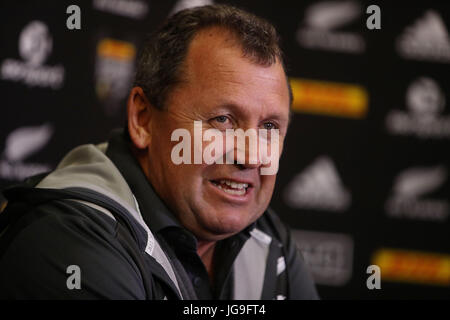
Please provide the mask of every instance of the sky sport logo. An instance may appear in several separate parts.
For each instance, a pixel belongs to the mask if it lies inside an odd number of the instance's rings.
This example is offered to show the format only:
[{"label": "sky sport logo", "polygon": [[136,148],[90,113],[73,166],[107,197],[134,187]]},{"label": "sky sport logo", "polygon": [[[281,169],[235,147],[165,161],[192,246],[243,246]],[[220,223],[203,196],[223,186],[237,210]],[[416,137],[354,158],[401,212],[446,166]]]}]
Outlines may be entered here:
[{"label": "sky sport logo", "polygon": [[171,155],[171,159],[173,163],[177,165],[184,164],[205,164],[209,165],[214,164],[261,164],[260,171],[260,175],[274,175],[278,172],[280,147],[279,140],[279,129],[261,129],[257,130],[250,128],[245,131],[241,128],[235,129],[227,129],[223,131],[216,129],[211,129],[203,130],[202,121],[194,121],[193,140],[189,130],[183,128],[179,128],[173,131],[171,135],[171,141],[180,141],[172,148]]},{"label": "sky sport logo", "polygon": [[53,66],[45,66],[44,63],[52,51],[53,45],[52,38],[45,23],[35,20],[26,25],[20,34],[18,50],[20,55],[24,61],[13,59],[5,59],[1,65],[1,79],[10,81],[21,82],[29,86],[48,87],[52,89],[58,89],[62,87],[64,80],[64,69],[61,65]]}]

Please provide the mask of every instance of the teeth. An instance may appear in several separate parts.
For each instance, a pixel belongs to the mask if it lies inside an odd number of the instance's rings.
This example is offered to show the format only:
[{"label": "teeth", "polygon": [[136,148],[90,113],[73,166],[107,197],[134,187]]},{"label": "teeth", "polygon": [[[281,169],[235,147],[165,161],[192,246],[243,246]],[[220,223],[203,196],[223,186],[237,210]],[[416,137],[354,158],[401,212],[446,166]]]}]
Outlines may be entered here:
[{"label": "teeth", "polygon": [[218,189],[219,188],[225,192],[233,195],[244,195],[246,193],[245,189],[234,190],[232,189],[222,188],[222,186],[220,185],[218,185]]},{"label": "teeth", "polygon": [[229,186],[234,189],[238,189],[240,190],[244,189],[248,187],[248,184],[246,183],[238,183],[228,180],[221,180],[220,182],[221,184],[225,184]]}]

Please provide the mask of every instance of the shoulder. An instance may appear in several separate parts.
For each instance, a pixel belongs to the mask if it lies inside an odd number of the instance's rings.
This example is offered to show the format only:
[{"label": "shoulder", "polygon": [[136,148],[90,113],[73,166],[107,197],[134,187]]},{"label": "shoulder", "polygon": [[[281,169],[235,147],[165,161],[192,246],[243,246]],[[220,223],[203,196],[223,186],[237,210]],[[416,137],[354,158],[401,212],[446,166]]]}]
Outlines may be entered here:
[{"label": "shoulder", "polygon": [[[85,299],[94,298],[139,298],[141,290],[141,281],[136,266],[117,240],[115,230],[115,221],[98,210],[72,200],[55,200],[33,208],[5,231],[0,238],[0,296],[11,298],[81,298]],[[71,266],[77,266],[81,272],[81,290],[71,290],[67,288],[68,271]]]}]

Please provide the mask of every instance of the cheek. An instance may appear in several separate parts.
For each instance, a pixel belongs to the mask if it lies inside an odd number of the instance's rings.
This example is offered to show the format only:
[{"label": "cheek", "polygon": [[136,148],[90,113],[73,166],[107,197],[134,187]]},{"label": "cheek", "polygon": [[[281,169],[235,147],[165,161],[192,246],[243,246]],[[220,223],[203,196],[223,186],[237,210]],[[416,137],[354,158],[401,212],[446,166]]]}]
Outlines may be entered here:
[{"label": "cheek", "polygon": [[260,192],[261,201],[270,201],[275,185],[276,179],[276,175],[261,175],[261,188],[259,194]]},{"label": "cheek", "polygon": [[204,178],[205,176],[205,170],[204,165],[187,164],[181,165],[172,165],[171,171],[171,181],[176,181],[178,188],[177,192],[183,194],[183,196],[189,196],[190,198],[203,197],[205,184],[208,181]]}]

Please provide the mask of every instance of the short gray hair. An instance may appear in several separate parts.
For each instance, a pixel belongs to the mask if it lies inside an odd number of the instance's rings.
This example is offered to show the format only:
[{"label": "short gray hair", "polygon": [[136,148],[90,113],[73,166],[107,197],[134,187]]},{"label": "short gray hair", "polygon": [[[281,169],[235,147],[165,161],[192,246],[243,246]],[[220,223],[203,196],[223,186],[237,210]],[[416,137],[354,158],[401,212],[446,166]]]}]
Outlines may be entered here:
[{"label": "short gray hair", "polygon": [[285,69],[283,55],[280,46],[279,37],[274,27],[267,21],[243,10],[227,5],[207,5],[209,6],[196,7],[180,11],[169,18],[146,40],[139,58],[134,82],[134,86],[141,87],[152,105],[160,109],[164,109],[168,93],[181,79],[181,66],[185,60],[190,42],[199,31],[211,27],[223,27],[233,34],[242,48],[243,54],[253,62],[268,67],[279,60]]}]

